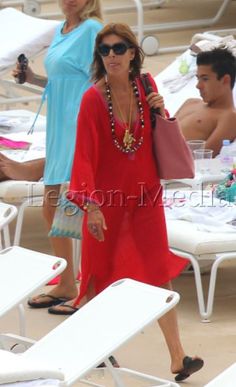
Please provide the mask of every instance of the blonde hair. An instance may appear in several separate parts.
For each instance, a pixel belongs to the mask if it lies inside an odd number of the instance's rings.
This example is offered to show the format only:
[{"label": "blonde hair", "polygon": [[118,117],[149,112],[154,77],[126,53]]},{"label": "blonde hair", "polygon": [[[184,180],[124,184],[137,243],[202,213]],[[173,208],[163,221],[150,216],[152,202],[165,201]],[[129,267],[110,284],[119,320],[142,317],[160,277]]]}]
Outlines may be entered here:
[{"label": "blonde hair", "polygon": [[102,11],[101,7],[100,0],[88,0],[87,4],[86,4],[81,12],[80,17],[81,20],[85,20],[89,18],[96,18],[100,20],[102,20]]}]

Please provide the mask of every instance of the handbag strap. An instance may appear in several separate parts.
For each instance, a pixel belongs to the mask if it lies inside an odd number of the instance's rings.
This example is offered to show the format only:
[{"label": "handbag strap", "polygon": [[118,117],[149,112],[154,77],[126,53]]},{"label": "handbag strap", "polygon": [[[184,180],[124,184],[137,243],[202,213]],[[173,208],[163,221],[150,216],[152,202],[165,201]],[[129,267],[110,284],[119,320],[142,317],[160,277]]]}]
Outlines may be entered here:
[{"label": "handbag strap", "polygon": [[153,93],[153,88],[150,81],[149,77],[147,73],[142,73],[140,77],[144,90],[146,96],[150,94],[152,91]]},{"label": "handbag strap", "polygon": [[[140,75],[140,79],[145,93],[145,96],[149,95],[152,91],[153,93],[153,88],[150,81],[149,76],[147,73],[144,73]],[[159,109],[156,109],[150,108],[150,117],[151,125],[152,129],[154,129],[156,125],[156,114],[160,113],[159,112]]]}]

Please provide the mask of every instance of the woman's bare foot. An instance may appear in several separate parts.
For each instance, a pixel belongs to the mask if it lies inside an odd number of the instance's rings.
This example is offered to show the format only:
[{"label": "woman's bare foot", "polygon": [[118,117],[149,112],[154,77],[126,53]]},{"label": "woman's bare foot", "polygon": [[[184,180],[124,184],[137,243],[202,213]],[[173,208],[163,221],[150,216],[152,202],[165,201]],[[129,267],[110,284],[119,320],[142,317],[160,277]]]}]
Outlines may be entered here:
[{"label": "woman's bare foot", "polygon": [[72,289],[67,289],[59,285],[46,294],[40,294],[33,297],[28,300],[28,305],[34,308],[48,308],[48,307],[60,304],[60,303],[75,299],[75,297],[77,297],[78,292],[76,286]]},{"label": "woman's bare foot", "polygon": [[40,159],[24,162],[18,162],[10,159],[1,153],[0,154],[0,179],[3,174],[3,179],[8,180],[6,179],[17,180],[38,181],[43,175],[45,161],[44,159]]}]

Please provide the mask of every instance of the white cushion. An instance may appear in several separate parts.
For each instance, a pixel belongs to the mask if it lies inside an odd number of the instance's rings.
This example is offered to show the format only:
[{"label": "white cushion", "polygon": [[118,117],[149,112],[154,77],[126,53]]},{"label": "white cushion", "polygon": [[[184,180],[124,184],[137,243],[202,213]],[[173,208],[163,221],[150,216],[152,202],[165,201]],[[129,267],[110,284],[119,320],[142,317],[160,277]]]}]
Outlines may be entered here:
[{"label": "white cushion", "polygon": [[31,380],[37,379],[41,378],[46,379],[50,378],[62,380],[64,379],[64,374],[58,369],[45,363],[46,364],[42,364],[42,362],[31,361],[30,359],[26,359],[19,354],[15,354],[4,350],[0,350],[1,377],[0,384]]},{"label": "white cushion", "polygon": [[170,247],[178,249],[196,255],[207,255],[225,252],[229,252],[236,251],[236,233],[215,233],[202,231],[198,230],[195,224],[187,221],[181,220],[167,220],[167,227],[169,243]]},{"label": "white cushion", "polygon": [[[36,113],[28,110],[22,109],[14,109],[10,110],[6,110],[0,111],[0,121],[1,133],[4,128],[3,135],[7,136],[10,134],[15,134],[19,132],[24,133],[28,137],[28,141],[32,142],[31,141],[32,135],[27,135],[27,134],[33,123],[36,117]],[[35,136],[40,132],[46,132],[46,116],[39,114],[35,123],[33,136]],[[3,124],[8,125],[9,129],[5,128]]]},{"label": "white cushion", "polygon": [[24,53],[28,58],[38,53],[44,48],[49,46],[55,32],[55,29],[59,22],[50,20],[45,20],[27,15],[13,8],[6,8],[0,11],[0,45],[1,49],[0,62],[0,71],[5,70],[10,66],[14,65],[19,54]]},{"label": "white cushion", "polygon": [[44,189],[44,185],[43,182],[16,181],[12,180],[8,180],[0,183],[0,200],[9,203],[21,203],[23,200],[31,198],[33,203],[33,199],[36,198],[43,196]]}]

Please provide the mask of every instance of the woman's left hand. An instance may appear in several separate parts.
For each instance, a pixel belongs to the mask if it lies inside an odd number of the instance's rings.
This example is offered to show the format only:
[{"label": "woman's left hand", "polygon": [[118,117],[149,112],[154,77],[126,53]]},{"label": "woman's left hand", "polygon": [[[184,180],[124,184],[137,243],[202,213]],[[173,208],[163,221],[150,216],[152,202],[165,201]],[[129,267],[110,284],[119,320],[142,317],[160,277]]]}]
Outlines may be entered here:
[{"label": "woman's left hand", "polygon": [[103,214],[99,208],[96,208],[92,210],[91,209],[89,213],[88,211],[88,216],[87,223],[88,229],[92,236],[99,241],[104,241],[104,230],[107,230],[107,228],[104,216],[103,215]]},{"label": "woman's left hand", "polygon": [[162,96],[158,93],[154,92],[151,92],[146,98],[147,101],[150,107],[155,109],[159,109],[162,117],[166,118],[165,109],[164,100]]}]

